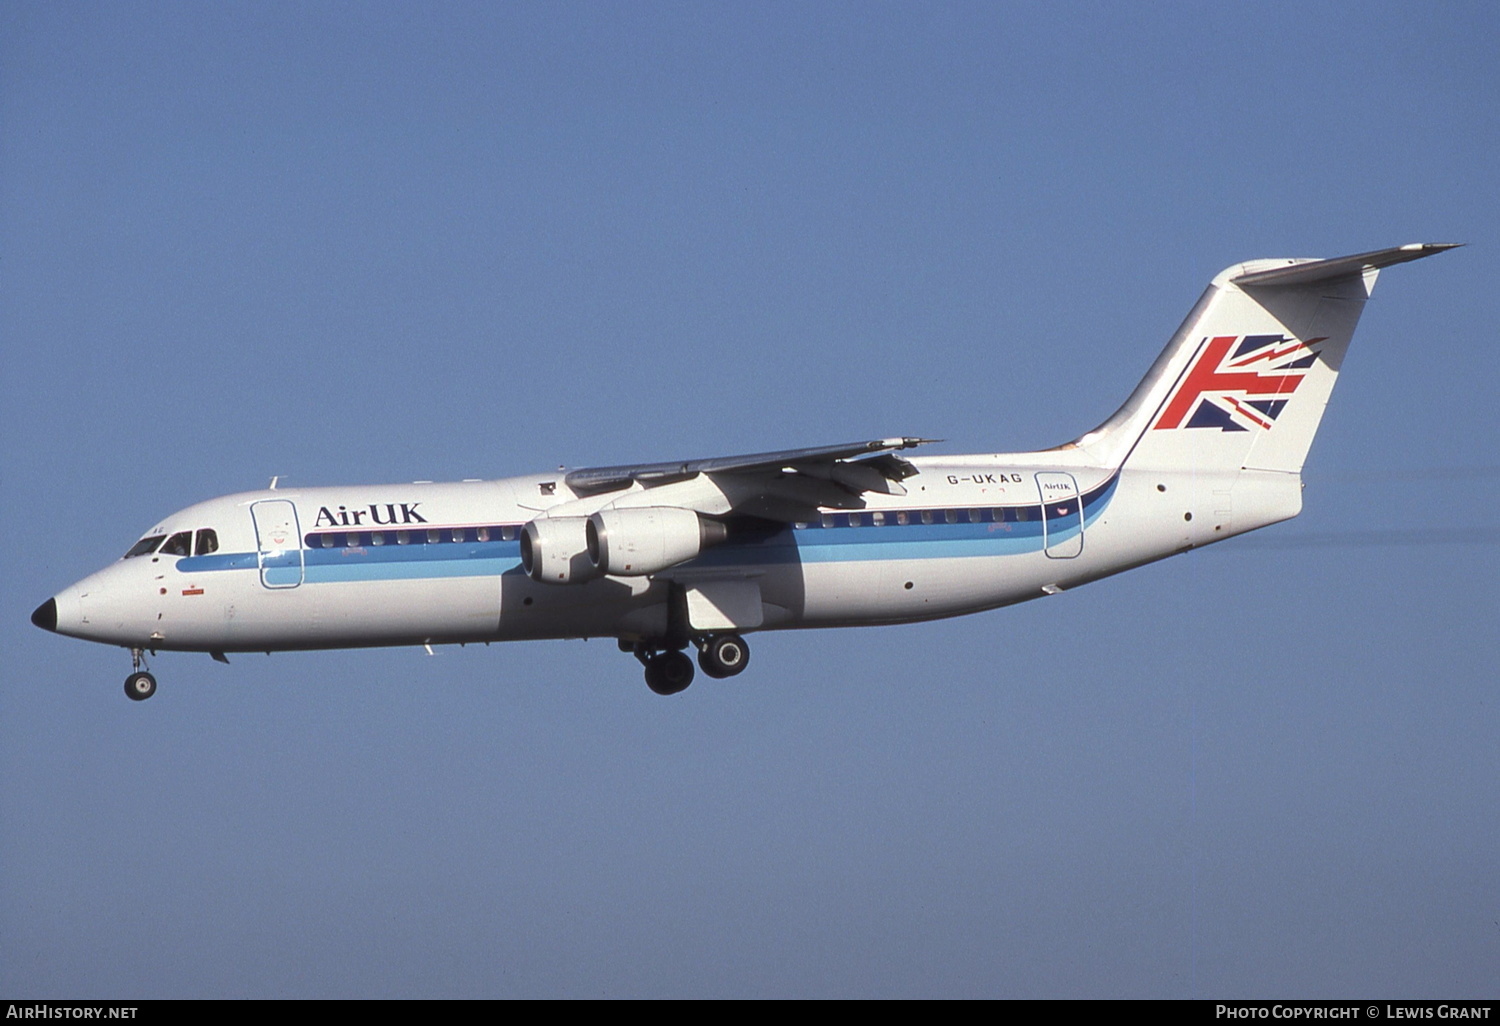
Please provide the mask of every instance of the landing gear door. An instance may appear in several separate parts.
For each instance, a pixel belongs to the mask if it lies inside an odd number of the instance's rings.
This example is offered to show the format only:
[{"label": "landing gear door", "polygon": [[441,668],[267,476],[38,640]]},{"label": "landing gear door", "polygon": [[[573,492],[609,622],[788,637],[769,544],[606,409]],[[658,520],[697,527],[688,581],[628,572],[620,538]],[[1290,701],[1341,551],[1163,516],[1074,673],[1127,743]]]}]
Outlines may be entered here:
[{"label": "landing gear door", "polygon": [[685,585],[685,594],[689,625],[695,631],[749,630],[760,627],[763,622],[762,598],[759,580],[702,580]]},{"label": "landing gear door", "polygon": [[251,513],[257,537],[258,559],[262,584],[269,589],[295,588],[304,581],[304,558],[299,523],[293,503],[287,500],[263,500],[251,504]]},{"label": "landing gear door", "polygon": [[1036,477],[1043,508],[1044,553],[1050,558],[1073,558],[1081,553],[1083,546],[1083,514],[1081,497],[1075,478],[1067,472],[1037,472]]}]

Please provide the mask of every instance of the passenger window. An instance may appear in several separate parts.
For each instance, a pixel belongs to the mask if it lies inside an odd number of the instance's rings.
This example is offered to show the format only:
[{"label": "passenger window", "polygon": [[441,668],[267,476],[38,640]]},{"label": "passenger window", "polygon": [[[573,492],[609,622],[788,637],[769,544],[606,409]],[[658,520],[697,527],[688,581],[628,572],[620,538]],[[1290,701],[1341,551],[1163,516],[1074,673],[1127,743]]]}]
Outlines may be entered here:
[{"label": "passenger window", "polygon": [[983,516],[983,511],[978,508],[970,508],[968,515],[969,521],[972,523],[978,523],[982,522]]},{"label": "passenger window", "polygon": [[323,548],[332,548],[334,545],[334,535],[330,533],[325,533],[320,536],[320,543]]},{"label": "passenger window", "polygon": [[823,514],[821,517],[821,523],[824,528],[831,528],[836,526],[836,517],[832,514]]},{"label": "passenger window", "polygon": [[849,526],[854,527],[861,526],[862,523],[860,514],[856,513],[848,513],[848,520]]},{"label": "passenger window", "polygon": [[921,513],[921,520],[923,524],[933,524],[935,519],[933,510],[923,510]]},{"label": "passenger window", "polygon": [[944,517],[947,523],[953,524],[958,522],[958,511],[955,509],[949,509],[944,511]]},{"label": "passenger window", "polygon": [[504,541],[515,541],[518,535],[518,530],[514,527],[501,527],[501,539]]},{"label": "passenger window", "polygon": [[883,526],[885,523],[886,515],[880,511],[876,511],[871,514],[871,521],[874,526]]},{"label": "passenger window", "polygon": [[210,554],[218,551],[219,545],[215,530],[211,529],[200,529],[197,533],[196,540],[195,553],[200,556]]},{"label": "passenger window", "polygon": [[410,541],[410,532],[405,530],[396,532],[397,545],[407,545]]},{"label": "passenger window", "polygon": [[154,552],[166,535],[152,535],[141,539],[129,549],[123,558],[132,558]]},{"label": "passenger window", "polygon": [[466,531],[462,528],[453,528],[451,534],[451,538],[454,543],[463,543],[466,539]]},{"label": "passenger window", "polygon": [[481,527],[477,529],[477,540],[480,542],[488,542],[490,539],[490,528],[486,527]]},{"label": "passenger window", "polygon": [[162,548],[161,554],[175,556],[187,556],[191,554],[192,532],[180,532],[171,536]]},{"label": "passenger window", "polygon": [[909,514],[904,511],[896,513],[896,523],[899,525],[907,525],[909,522]]},{"label": "passenger window", "polygon": [[434,529],[426,531],[426,536],[428,544],[437,544],[441,542],[441,535],[440,531]]},{"label": "passenger window", "polygon": [[383,546],[386,541],[386,536],[385,532],[372,532],[371,537],[371,544],[375,546]]}]

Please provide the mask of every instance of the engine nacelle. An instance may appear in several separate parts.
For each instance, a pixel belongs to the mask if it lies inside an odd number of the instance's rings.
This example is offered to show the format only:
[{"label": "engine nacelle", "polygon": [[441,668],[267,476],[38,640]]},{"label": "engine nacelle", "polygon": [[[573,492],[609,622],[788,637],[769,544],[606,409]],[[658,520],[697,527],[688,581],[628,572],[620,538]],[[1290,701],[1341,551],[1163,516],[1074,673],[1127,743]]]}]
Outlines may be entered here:
[{"label": "engine nacelle", "polygon": [[588,560],[595,570],[612,575],[639,576],[655,573],[696,557],[705,548],[724,540],[728,531],[722,523],[704,518],[694,511],[675,507],[641,507],[601,510],[588,518],[586,537]]},{"label": "engine nacelle", "polygon": [[520,537],[520,550],[523,569],[533,579],[541,583],[560,584],[582,583],[600,576],[588,558],[587,526],[589,519],[582,517],[537,518],[525,524]]}]

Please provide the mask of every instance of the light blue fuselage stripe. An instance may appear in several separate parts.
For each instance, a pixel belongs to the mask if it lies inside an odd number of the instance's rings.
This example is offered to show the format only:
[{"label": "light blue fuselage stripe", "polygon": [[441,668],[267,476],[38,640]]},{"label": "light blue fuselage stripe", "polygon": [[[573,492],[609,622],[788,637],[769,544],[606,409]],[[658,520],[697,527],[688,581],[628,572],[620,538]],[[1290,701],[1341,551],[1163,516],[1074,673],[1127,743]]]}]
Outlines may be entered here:
[{"label": "light blue fuselage stripe", "polygon": [[[1039,552],[1044,548],[1043,524],[1035,520],[1015,523],[922,523],[824,527],[817,523],[801,529],[786,528],[756,540],[729,542],[705,552],[689,565],[695,568],[808,564],[812,563],[1008,556]],[[351,548],[305,548],[302,580],[306,583],[427,579],[499,575],[520,568],[519,541],[490,541],[370,545]],[[195,573],[257,568],[257,553],[223,553],[179,559],[178,572]],[[1080,530],[1076,515],[1049,520],[1045,542],[1052,547],[1077,536]],[[1117,477],[1085,497],[1085,526],[1097,519],[1112,498]],[[296,576],[296,567],[282,567],[277,570]]]}]

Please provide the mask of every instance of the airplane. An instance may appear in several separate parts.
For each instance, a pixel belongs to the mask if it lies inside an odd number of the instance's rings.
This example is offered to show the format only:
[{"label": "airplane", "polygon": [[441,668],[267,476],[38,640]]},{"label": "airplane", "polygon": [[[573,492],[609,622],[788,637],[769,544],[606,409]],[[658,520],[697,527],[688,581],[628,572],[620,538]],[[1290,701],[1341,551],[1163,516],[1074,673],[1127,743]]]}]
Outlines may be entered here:
[{"label": "airplane", "polygon": [[246,492],[192,505],[155,524],[117,561],[41,603],[30,619],[46,631],[130,649],[133,665],[125,694],[142,701],[158,690],[144,656],[164,651],[205,652],[224,663],[229,653],[612,636],[644,666],[647,686],[662,696],[682,692],[696,675],[689,647],[707,677],[732,678],[749,665],[747,634],[760,631],[897,624],[963,615],[1053,595],[1132,568],[1294,517],[1302,510],[1301,470],[1362,310],[1381,269],[1455,248],[1453,244],[1414,244],[1332,259],[1268,259],[1236,264],[1216,276],[1126,402],[1104,423],[1069,443],[1033,453],[908,456],[929,439],[902,437],[728,457],[590,468],[497,480],[295,489]]}]

